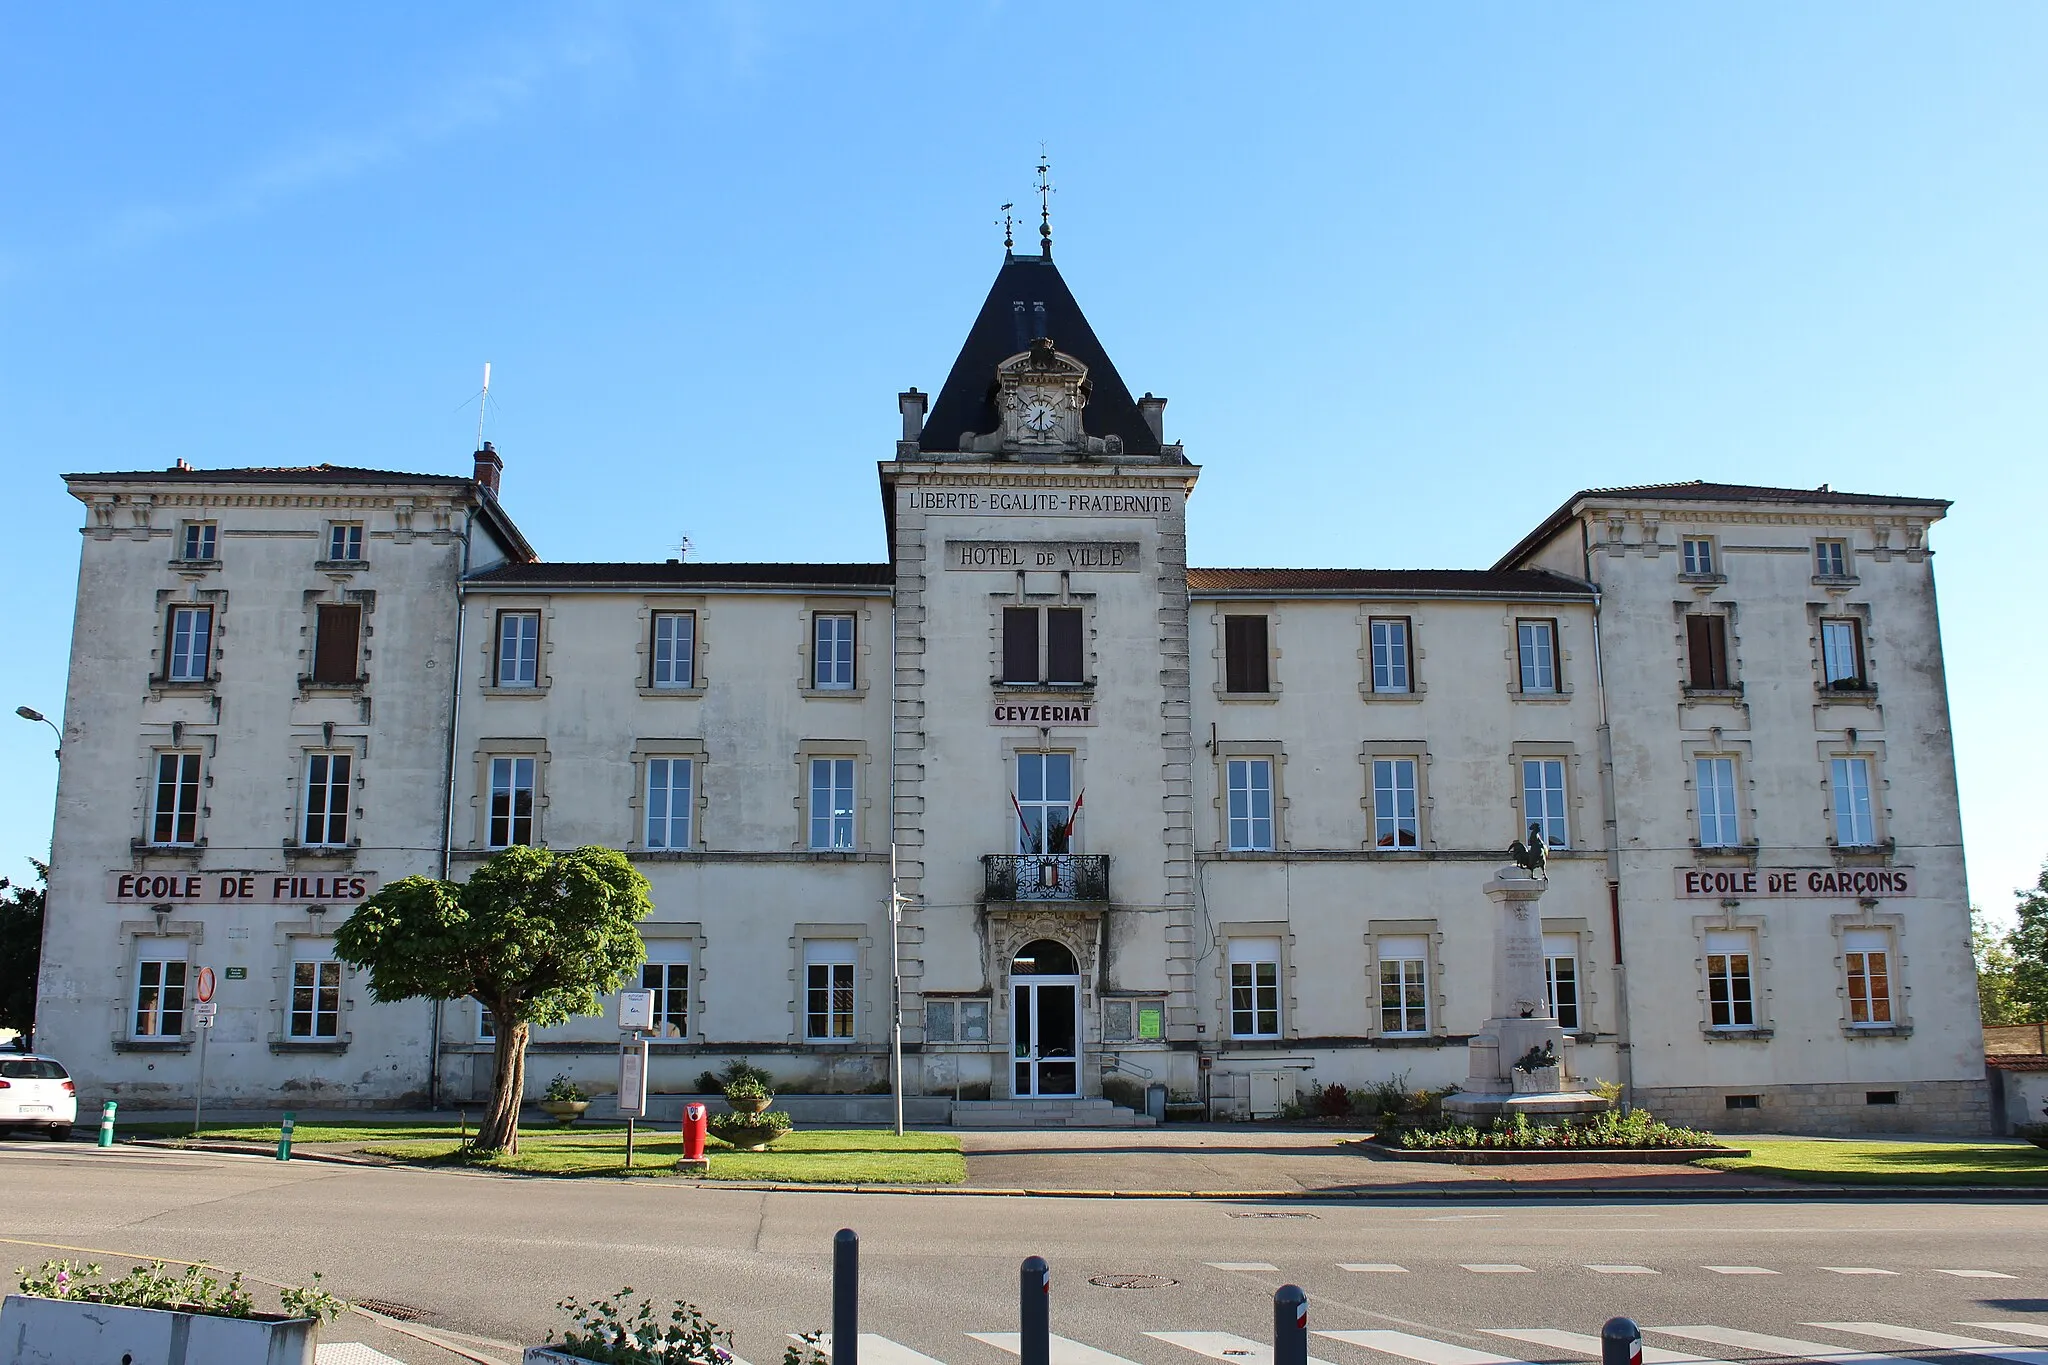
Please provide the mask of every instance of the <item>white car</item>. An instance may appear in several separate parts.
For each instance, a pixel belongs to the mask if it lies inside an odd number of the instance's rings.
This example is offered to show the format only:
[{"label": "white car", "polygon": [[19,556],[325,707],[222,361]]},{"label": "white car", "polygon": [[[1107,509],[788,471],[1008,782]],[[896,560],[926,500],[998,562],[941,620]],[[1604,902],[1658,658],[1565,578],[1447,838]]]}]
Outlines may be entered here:
[{"label": "white car", "polygon": [[51,1058],[32,1054],[0,1054],[0,1129],[40,1127],[50,1139],[60,1141],[68,1139],[77,1114],[76,1086],[61,1063]]}]

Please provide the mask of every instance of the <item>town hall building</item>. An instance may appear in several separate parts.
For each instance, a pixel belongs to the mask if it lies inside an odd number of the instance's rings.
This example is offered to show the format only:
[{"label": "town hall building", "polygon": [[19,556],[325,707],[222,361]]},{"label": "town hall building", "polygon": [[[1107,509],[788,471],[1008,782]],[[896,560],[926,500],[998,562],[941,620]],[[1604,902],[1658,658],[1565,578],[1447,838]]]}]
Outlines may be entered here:
[{"label": "town hall building", "polygon": [[[878,466],[887,559],[867,564],[551,563],[516,528],[499,455],[486,444],[467,479],[317,465],[69,474],[85,516],[37,1031],[91,1091],[145,1105],[190,1102],[205,968],[210,1098],[239,1105],[390,1106],[475,1099],[488,1084],[491,1021],[475,1001],[380,1003],[332,952],[334,928],[376,887],[411,873],[459,878],[508,845],[619,847],[652,885],[641,986],[657,993],[651,1089],[673,1096],[735,1056],[769,1069],[783,1092],[885,1092],[899,977],[904,1082],[920,1116],[959,1122],[1128,1121],[1150,1085],[1215,1116],[1270,1116],[1317,1085],[1453,1086],[1493,1005],[1494,929],[1485,884],[1532,825],[1549,847],[1541,932],[1547,1014],[1571,1037],[1567,1068],[1675,1121],[1722,1129],[1983,1131],[1989,1122],[1931,545],[1943,500],[1698,482],[1578,491],[1488,569],[1202,568],[1189,528],[1201,469],[1166,431],[1164,399],[1130,393],[1045,247],[1007,256],[943,386],[900,393],[901,437]],[[613,1085],[619,1036],[609,1016],[536,1031],[530,1075]]]}]

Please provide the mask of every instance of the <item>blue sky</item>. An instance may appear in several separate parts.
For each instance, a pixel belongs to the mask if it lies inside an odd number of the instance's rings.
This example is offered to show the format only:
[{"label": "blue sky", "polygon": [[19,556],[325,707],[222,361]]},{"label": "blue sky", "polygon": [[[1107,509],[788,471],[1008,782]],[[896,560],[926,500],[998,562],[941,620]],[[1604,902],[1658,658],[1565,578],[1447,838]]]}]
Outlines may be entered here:
[{"label": "blue sky", "polygon": [[[1957,507],[1935,536],[1974,899],[2001,912],[2048,855],[2039,700],[2048,665],[2035,589],[2048,324],[2048,9],[2037,5],[1033,4],[6,7],[0,15],[0,483],[11,516],[0,703],[61,710],[81,515],[56,478],[63,470],[319,461],[467,473],[481,363],[495,366],[490,434],[507,459],[505,502],[547,558],[663,558],[687,534],[702,559],[878,559],[883,553],[873,462],[890,454],[901,387],[937,388],[1001,258],[997,205],[1025,200],[1041,141],[1053,156],[1058,260],[1129,384],[1169,396],[1168,429],[1206,469],[1192,518],[1192,559],[1211,564],[1484,566],[1576,487],[1699,477],[1951,497]],[[10,719],[0,729],[0,873],[47,849],[55,769],[48,730]]]}]

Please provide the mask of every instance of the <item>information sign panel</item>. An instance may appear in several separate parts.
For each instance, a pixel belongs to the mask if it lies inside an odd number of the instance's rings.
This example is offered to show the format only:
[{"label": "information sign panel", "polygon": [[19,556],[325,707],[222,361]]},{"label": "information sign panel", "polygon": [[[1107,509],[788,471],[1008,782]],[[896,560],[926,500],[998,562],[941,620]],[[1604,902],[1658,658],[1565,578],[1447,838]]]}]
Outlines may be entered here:
[{"label": "information sign panel", "polygon": [[646,1117],[647,1098],[649,1045],[644,1037],[622,1041],[621,1047],[618,1107],[620,1116],[630,1118]]},{"label": "information sign panel", "polygon": [[618,1027],[623,1031],[649,1031],[654,1027],[655,992],[650,990],[621,991],[618,1000]]}]

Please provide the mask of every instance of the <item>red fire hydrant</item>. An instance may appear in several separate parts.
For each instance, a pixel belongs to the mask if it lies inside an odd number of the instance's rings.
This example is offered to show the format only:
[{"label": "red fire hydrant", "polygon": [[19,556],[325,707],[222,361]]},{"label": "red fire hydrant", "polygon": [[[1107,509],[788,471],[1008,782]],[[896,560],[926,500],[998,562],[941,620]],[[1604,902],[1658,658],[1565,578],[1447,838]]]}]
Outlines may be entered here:
[{"label": "red fire hydrant", "polygon": [[683,1161],[693,1163],[704,1163],[708,1117],[708,1106],[697,1103],[685,1103],[682,1112]]}]

